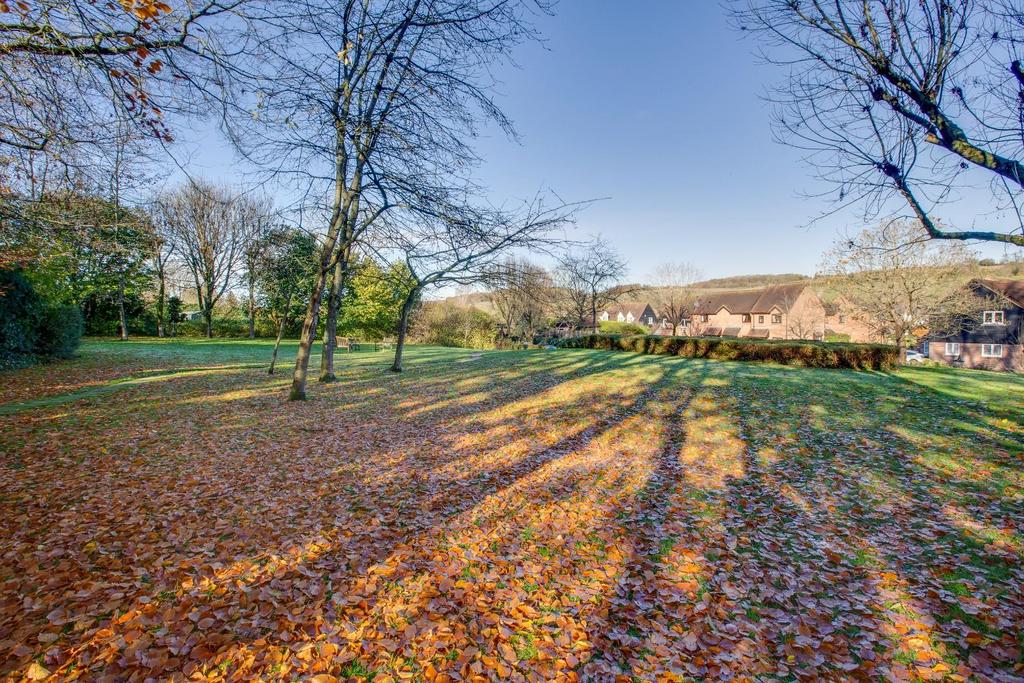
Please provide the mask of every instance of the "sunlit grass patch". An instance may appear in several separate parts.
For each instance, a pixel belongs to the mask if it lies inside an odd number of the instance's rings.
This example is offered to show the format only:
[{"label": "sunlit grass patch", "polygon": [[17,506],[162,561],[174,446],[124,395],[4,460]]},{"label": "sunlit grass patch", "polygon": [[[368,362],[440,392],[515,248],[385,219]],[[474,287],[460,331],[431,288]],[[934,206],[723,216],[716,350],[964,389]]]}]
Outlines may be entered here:
[{"label": "sunlit grass patch", "polygon": [[80,679],[168,678],[176,670],[238,680],[331,677],[338,680],[501,679],[658,680],[685,670],[684,679],[820,677],[841,680],[963,673],[968,664],[990,679],[1015,675],[1021,615],[1021,535],[1019,420],[1012,413],[1019,381],[990,375],[956,387],[962,373],[850,373],[580,351],[491,353],[461,364],[468,351],[412,348],[402,376],[386,373],[386,354],[342,355],[336,384],[311,384],[310,402],[285,404],[286,374],[268,378],[260,367],[178,374],[180,368],[260,363],[269,346],[259,343],[104,343],[86,346],[75,382],[63,390],[41,384],[41,397],[77,391],[87,382],[167,372],[167,377],[96,396],[70,397],[0,416],[0,528],[10,549],[0,560],[0,619],[8,623],[0,677],[22,677],[32,661],[67,677],[73,666]]}]

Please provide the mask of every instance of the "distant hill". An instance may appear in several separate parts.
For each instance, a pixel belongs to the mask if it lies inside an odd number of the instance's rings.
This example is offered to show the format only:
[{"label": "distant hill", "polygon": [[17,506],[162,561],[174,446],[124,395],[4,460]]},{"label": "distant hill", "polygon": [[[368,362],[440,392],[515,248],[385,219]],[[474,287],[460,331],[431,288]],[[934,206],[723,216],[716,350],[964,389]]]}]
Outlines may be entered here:
[{"label": "distant hill", "polygon": [[982,277],[987,278],[1016,278],[1024,276],[1024,261],[1017,261],[990,265],[982,261],[980,267]]},{"label": "distant hill", "polygon": [[[820,277],[815,278],[795,273],[781,274],[752,274],[710,279],[694,283],[693,288],[700,291],[753,289],[768,286],[804,282],[810,285],[827,303],[836,297],[837,291],[837,279],[833,277]],[[467,308],[475,308],[494,314],[494,307],[487,292],[471,292],[445,297],[438,300],[451,305]],[[979,265],[980,276],[987,278],[1011,278],[1024,276],[1024,262],[1018,261],[1008,263]],[[637,303],[648,303],[657,293],[658,287],[641,283],[620,285],[622,302]]]},{"label": "distant hill", "polygon": [[693,286],[698,289],[750,289],[774,285],[787,284],[810,280],[808,276],[792,273],[785,274],[762,274],[742,275],[711,279],[695,283]]},{"label": "distant hill", "polygon": [[470,292],[444,297],[435,301],[442,303],[461,308],[473,308],[481,310],[491,314],[494,314],[494,307],[490,300],[490,294],[486,292]]}]

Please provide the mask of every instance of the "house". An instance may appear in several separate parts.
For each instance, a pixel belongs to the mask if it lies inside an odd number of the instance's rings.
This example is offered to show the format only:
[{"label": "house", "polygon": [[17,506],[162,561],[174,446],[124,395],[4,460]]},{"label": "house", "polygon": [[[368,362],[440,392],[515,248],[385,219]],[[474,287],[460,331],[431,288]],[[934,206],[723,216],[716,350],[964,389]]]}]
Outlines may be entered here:
[{"label": "house", "polygon": [[884,343],[885,339],[879,334],[877,325],[870,324],[867,313],[840,294],[824,305],[826,311],[825,324],[825,335],[826,340],[866,343],[871,342]]},{"label": "house", "polygon": [[768,339],[798,339],[821,340],[832,334],[841,334],[855,341],[867,341],[862,338],[866,333],[859,326],[855,315],[846,308],[827,309],[813,289],[804,283],[771,286],[757,289],[705,293],[698,298],[688,333],[701,336],[720,336]]},{"label": "house", "polygon": [[929,359],[948,364],[971,368],[1020,372],[1024,370],[1024,280],[1004,279],[976,279],[968,285],[979,300],[980,319],[970,321],[954,334],[934,336],[928,340],[926,354]]},{"label": "house", "polygon": [[614,304],[598,312],[598,322],[614,322],[631,323],[651,328],[660,327],[661,321],[650,303],[627,303],[623,304]]}]

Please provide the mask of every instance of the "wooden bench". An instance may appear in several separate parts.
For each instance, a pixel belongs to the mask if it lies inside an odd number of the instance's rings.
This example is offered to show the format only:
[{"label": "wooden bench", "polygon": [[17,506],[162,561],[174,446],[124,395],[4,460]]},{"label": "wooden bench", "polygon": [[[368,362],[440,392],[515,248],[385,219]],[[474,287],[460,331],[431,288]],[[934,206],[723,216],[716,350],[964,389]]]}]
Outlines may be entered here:
[{"label": "wooden bench", "polygon": [[337,337],[336,340],[336,348],[347,351],[352,352],[354,343],[352,338],[346,337]]}]

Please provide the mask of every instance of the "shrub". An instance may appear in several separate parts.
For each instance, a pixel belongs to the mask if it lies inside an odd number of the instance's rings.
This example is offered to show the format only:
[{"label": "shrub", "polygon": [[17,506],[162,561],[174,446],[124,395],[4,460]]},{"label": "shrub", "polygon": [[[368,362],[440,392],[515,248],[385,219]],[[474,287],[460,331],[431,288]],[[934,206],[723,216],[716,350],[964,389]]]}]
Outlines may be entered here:
[{"label": "shrub", "polygon": [[596,335],[595,335],[587,335],[562,341],[562,346],[569,348],[584,348],[635,352],[639,353],[726,360],[772,362],[788,365],[822,368],[847,368],[865,370],[891,369],[898,364],[898,352],[895,346],[872,344],[830,343],[806,341],[782,341],[727,338]]},{"label": "shrub", "polygon": [[29,365],[40,360],[70,356],[78,346],[82,331],[82,319],[80,311],[74,306],[50,305],[39,295],[20,271],[0,271],[0,369],[9,369]]},{"label": "shrub", "polygon": [[[213,320],[212,331],[214,338],[248,338],[249,324],[248,319],[240,318],[219,318],[215,316]],[[175,326],[175,335],[183,337],[206,337],[206,325],[203,319],[178,322]],[[262,316],[257,316],[255,332],[257,337],[275,337],[277,330],[271,321]]]},{"label": "shrub", "polygon": [[[116,294],[93,292],[83,300],[81,309],[84,321],[84,334],[91,336],[116,336],[120,334],[120,311]],[[125,298],[125,311],[129,335],[145,335],[154,336],[157,330],[156,317],[141,296],[135,293],[126,293]]]},{"label": "shrub", "polygon": [[600,334],[625,335],[643,335],[649,332],[648,328],[635,323],[612,321],[599,321],[599,328]]},{"label": "shrub", "polygon": [[26,278],[18,271],[0,271],[0,367],[5,369],[30,364],[34,361],[34,350],[38,320],[42,305],[42,301]]},{"label": "shrub", "polygon": [[81,340],[83,329],[83,317],[79,309],[72,305],[54,305],[46,308],[40,318],[37,330],[36,353],[42,356],[52,358],[69,358],[78,347]]},{"label": "shrub", "polygon": [[495,348],[497,337],[497,322],[484,311],[458,307],[440,303],[428,302],[417,313],[410,331],[411,340],[422,343],[444,346],[483,349]]}]

